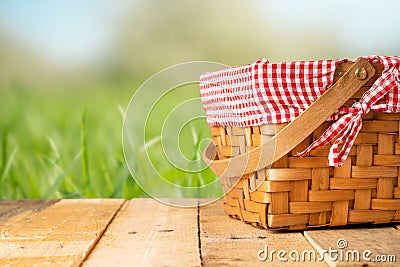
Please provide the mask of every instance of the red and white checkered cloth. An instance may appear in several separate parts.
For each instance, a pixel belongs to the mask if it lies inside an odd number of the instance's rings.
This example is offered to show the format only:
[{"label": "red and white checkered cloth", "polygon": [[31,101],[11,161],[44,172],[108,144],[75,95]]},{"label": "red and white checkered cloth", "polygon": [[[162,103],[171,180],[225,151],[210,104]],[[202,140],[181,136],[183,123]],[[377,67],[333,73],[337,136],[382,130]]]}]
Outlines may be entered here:
[{"label": "red and white checkered cloth", "polygon": [[[340,62],[355,62],[348,59],[274,63],[270,63],[265,59],[261,59],[252,64],[204,74],[200,77],[200,89],[201,99],[207,115],[207,123],[211,126],[218,126],[222,125],[242,127],[266,124],[286,123],[292,120],[300,114],[312,103],[327,90],[333,81],[335,69]],[[297,155],[302,156],[328,143],[337,137],[330,150],[327,163],[332,166],[341,166],[346,159],[362,125],[362,116],[371,110],[382,112],[400,112],[399,96],[400,92],[400,57],[386,56],[369,56],[365,58],[371,62],[380,62],[383,67],[383,73],[357,103],[348,108],[342,108],[330,116],[330,120],[336,120],[323,134],[320,138],[313,143],[304,151]]]}]

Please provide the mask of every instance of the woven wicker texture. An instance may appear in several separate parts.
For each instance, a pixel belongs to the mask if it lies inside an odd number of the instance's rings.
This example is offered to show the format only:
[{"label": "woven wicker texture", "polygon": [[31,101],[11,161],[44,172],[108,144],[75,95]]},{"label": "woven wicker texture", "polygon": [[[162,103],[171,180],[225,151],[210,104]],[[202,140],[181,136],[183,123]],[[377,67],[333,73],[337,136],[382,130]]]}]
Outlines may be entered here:
[{"label": "woven wicker texture", "polygon": [[[301,158],[295,156],[297,152],[303,151],[329,127],[330,122],[325,122],[303,141],[299,140],[299,144],[294,149],[272,165],[270,169],[264,169],[238,177],[220,179],[226,193],[224,207],[226,213],[241,220],[264,228],[298,230],[311,227],[326,226],[338,226],[350,224],[371,223],[388,223],[394,221],[400,221],[400,189],[398,182],[400,159],[399,127],[400,113],[380,113],[370,112],[364,117],[362,130],[358,136],[348,158],[342,167],[336,168],[327,166],[327,158],[329,150],[329,145],[320,148]],[[263,144],[287,125],[277,124],[242,128],[230,127],[211,127],[212,138],[217,148],[217,158],[222,159],[235,157]],[[359,90],[347,104],[351,106],[367,89],[374,82],[373,78],[368,85]],[[266,180],[253,192],[249,189],[256,179]],[[346,67],[344,65],[337,69],[337,79]],[[378,69],[377,77],[381,74]]]}]

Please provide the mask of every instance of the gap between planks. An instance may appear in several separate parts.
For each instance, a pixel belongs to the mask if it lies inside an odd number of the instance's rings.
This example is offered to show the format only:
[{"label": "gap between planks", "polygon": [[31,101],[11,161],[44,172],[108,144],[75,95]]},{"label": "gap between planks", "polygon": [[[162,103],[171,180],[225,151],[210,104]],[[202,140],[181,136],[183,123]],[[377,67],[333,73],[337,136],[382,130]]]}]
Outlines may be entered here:
[{"label": "gap between planks", "polygon": [[177,208],[160,203],[153,199],[133,199],[125,203],[96,246],[83,264],[83,266],[108,266],[113,265],[124,266],[201,266],[198,238],[198,206],[191,208]]},{"label": "gap between planks", "polygon": [[[223,211],[221,200],[209,205],[190,208],[177,208],[165,205],[152,199],[132,199],[125,204],[104,233],[102,237],[83,264],[84,267],[92,266],[109,265],[125,266],[129,265],[142,266],[256,266],[265,263],[274,266],[289,266],[291,262],[284,263],[276,259],[261,263],[256,254],[267,245],[272,249],[278,250],[283,249],[291,250],[296,249],[313,249],[301,233],[297,232],[278,233],[267,231],[228,217]],[[325,266],[324,263],[304,262],[298,266]]]},{"label": "gap between planks", "polygon": [[276,251],[283,250],[287,251],[296,250],[300,251],[305,250],[312,250],[313,248],[310,244],[300,232],[288,232],[270,231],[252,226],[241,221],[230,218],[223,212],[222,206],[222,202],[219,201],[209,205],[200,207],[200,224],[201,240],[202,262],[204,266],[258,266],[262,265],[275,266],[291,266],[295,263],[298,266],[326,266],[325,262],[315,262],[309,261],[301,262],[291,262],[290,260],[286,262],[278,261],[275,253],[273,260],[269,257],[264,261],[258,260],[258,254],[260,250],[265,250],[266,246],[268,251],[274,250]]},{"label": "gap between planks", "polygon": [[198,247],[200,263],[201,266],[204,266],[202,253],[201,238],[201,228],[200,211],[200,205],[198,205],[197,208],[197,229]]},{"label": "gap between planks", "polygon": [[[337,239],[344,236],[349,244],[349,249],[365,249],[365,244],[376,254],[394,254],[399,258],[400,233],[392,227],[384,227],[348,229],[310,230],[305,231],[303,236],[301,232],[275,232],[259,229],[224,215],[221,200],[206,206],[198,206],[191,209],[176,208],[162,204],[152,199],[136,199],[128,201],[122,200],[104,199],[102,200],[63,200],[46,207],[46,203],[31,204],[22,212],[18,211],[12,216],[8,215],[7,219],[0,217],[0,229],[8,228],[9,232],[4,235],[4,242],[0,242],[0,263],[5,264],[33,265],[47,262],[53,265],[70,266],[125,265],[146,266],[150,265],[191,266],[257,266],[263,263],[274,266],[290,265],[290,261],[286,263],[280,261],[275,257],[274,261],[259,262],[256,254],[267,245],[270,250],[323,250],[329,246],[335,249]],[[303,262],[303,266],[323,266],[326,262]],[[331,266],[339,266],[344,263],[331,263],[328,258],[327,263]],[[3,215],[13,209],[2,209]],[[20,204],[8,203],[15,207]]]},{"label": "gap between planks", "polygon": [[[160,265],[167,266],[257,266],[263,263],[257,257],[258,251],[268,245],[269,249],[290,251],[295,250],[300,252],[306,250],[319,252],[323,249],[327,249],[328,245],[334,249],[336,244],[332,243],[344,235],[349,243],[361,250],[363,247],[353,236],[365,236],[370,239],[372,230],[378,236],[382,230],[385,235],[385,239],[397,244],[399,232],[391,227],[380,227],[369,229],[362,228],[350,229],[308,230],[304,232],[275,232],[256,228],[248,224],[230,218],[223,213],[221,201],[205,206],[198,206],[194,209],[179,209],[165,205],[151,199],[135,199],[126,202],[108,227],[83,266],[92,266],[109,264],[124,265],[134,264],[138,266],[147,265],[156,266]],[[332,262],[328,257],[325,261],[319,262],[308,261],[302,262],[295,262],[297,266],[343,266],[344,262]],[[374,252],[384,254],[397,253],[381,243]],[[275,257],[274,261],[267,259],[268,265],[277,266],[290,265],[294,262],[281,262]],[[330,244],[323,235],[331,234]],[[365,266],[365,262],[360,261],[359,266]],[[197,240],[189,239],[193,236],[197,236]],[[368,266],[374,266],[370,262]]]},{"label": "gap between planks", "polygon": [[97,239],[95,239],[92,245],[89,249],[88,251],[83,257],[80,264],[79,264],[80,266],[86,261],[87,257],[91,254],[93,250],[101,239],[111,223],[112,223],[115,218],[127,201],[128,200],[122,200],[121,204],[119,205],[117,209],[108,222],[104,228],[98,236]]},{"label": "gap between planks", "polygon": [[25,211],[19,213],[0,222],[0,227],[2,234],[0,242],[0,265],[5,265],[30,266],[47,264],[53,266],[79,266],[102,235],[106,227],[117,212],[125,200],[111,199],[106,200],[102,199],[80,199],[76,200],[62,200],[42,210],[33,212],[28,205]]}]

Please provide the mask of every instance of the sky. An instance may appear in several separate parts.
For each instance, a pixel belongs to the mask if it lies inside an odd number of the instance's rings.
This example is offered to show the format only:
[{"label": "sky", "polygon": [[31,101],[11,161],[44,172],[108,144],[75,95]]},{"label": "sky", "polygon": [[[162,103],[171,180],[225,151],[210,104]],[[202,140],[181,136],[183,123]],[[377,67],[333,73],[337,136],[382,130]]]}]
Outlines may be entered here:
[{"label": "sky", "polygon": [[301,28],[305,26],[310,28],[324,30],[330,33],[333,40],[343,49],[345,54],[354,55],[364,55],[377,53],[381,51],[398,55],[400,54],[400,1],[396,0],[329,0],[285,0],[283,1],[263,1],[263,9],[272,9],[275,11],[270,14],[279,26],[289,30],[289,34],[302,30]]},{"label": "sky", "polygon": [[[118,33],[118,24],[122,22],[121,18],[140,1],[136,0],[131,1],[93,0],[82,1],[78,0],[37,0],[30,2],[19,0],[0,0],[0,25],[17,40],[23,43],[29,44],[29,49],[59,64],[95,62],[101,55],[114,48]],[[372,54],[376,51],[382,51],[393,54],[399,54],[400,28],[400,1],[394,0],[339,0],[331,1],[323,0],[319,1],[311,0],[277,0],[273,1],[254,1],[256,15],[267,16],[266,23],[271,23],[271,17],[276,23],[276,27],[290,35],[307,28],[325,30],[329,36],[350,55],[357,54]],[[145,25],[132,25],[132,30],[136,27],[141,27]]]},{"label": "sky", "polygon": [[65,0],[56,1],[48,0],[37,0],[30,2],[19,0],[0,0],[0,22],[7,32],[12,35],[15,39],[23,43],[30,43],[29,48],[35,52],[45,56],[53,61],[65,64],[72,62],[83,62],[95,60],[100,54],[112,48],[115,37],[115,26],[126,2],[119,1],[119,5],[113,5],[114,1],[100,0],[93,1]]}]

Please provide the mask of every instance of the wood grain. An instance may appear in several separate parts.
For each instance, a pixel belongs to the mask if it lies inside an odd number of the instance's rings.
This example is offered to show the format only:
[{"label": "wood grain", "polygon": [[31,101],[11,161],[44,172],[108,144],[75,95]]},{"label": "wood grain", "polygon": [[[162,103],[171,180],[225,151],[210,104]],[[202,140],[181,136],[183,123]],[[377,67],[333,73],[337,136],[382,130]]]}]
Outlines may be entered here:
[{"label": "wood grain", "polygon": [[7,265],[30,266],[37,264],[44,265],[78,266],[81,262],[89,253],[97,241],[124,201],[116,199],[112,200],[90,199],[92,200],[62,200],[51,206],[41,211],[29,212],[22,212],[0,223],[1,234],[0,249],[0,266]]},{"label": "wood grain", "polygon": [[[325,256],[325,259],[329,266],[367,266],[375,266],[374,262],[364,260],[362,257],[362,253],[367,250],[369,250],[373,253],[368,257],[373,258],[377,255],[395,255],[398,260],[400,256],[400,232],[391,227],[378,227],[376,228],[345,229],[312,231],[305,231],[304,235],[307,239],[314,247],[314,248],[320,252],[323,250],[328,250],[329,248],[340,251],[341,250],[345,253],[349,250],[357,250],[361,253],[359,262],[353,261],[345,262],[347,261],[334,261]],[[339,239],[344,239],[347,243],[347,247],[343,249],[339,249],[337,244]],[[382,266],[395,266],[396,262],[388,263]]]},{"label": "wood grain", "polygon": [[[222,202],[217,202],[210,205],[204,206],[200,208],[200,231],[202,260],[203,266],[293,266],[293,261],[284,262],[280,261],[276,258],[272,261],[268,259],[264,262],[259,260],[257,254],[260,250],[264,250],[267,244],[268,250],[285,250],[289,252],[291,250],[303,250],[312,249],[311,245],[308,243],[301,233],[295,232],[276,232],[268,231],[254,227],[250,224],[246,224],[240,221],[231,219],[222,212]],[[324,266],[324,263],[320,263],[305,261],[307,262],[296,262],[296,266]]]},{"label": "wood grain", "polygon": [[[358,262],[333,261],[325,257],[326,262],[312,261],[293,261],[286,257],[289,261],[283,262],[277,258],[278,251],[313,251],[317,253],[330,247],[338,251],[337,243],[338,239],[345,239],[348,245],[344,250],[372,251],[371,258],[377,255],[393,255],[400,259],[400,231],[390,227],[378,227],[368,228],[320,230],[300,232],[268,231],[230,218],[224,214],[221,200],[206,206],[189,209],[171,207],[151,199],[136,199],[129,201],[114,199],[83,199],[79,200],[43,201],[0,201],[0,211],[4,214],[18,208],[19,212],[0,221],[1,238],[0,243],[0,266],[100,266],[287,266],[341,266],[351,264],[351,266],[374,266],[374,262],[367,262],[362,259]],[[349,211],[349,221],[356,223],[371,217],[371,223],[379,223],[392,220],[396,210],[365,210]],[[289,221],[293,221],[297,227],[308,222],[309,214],[285,214],[281,215],[268,215],[268,221],[275,225],[287,226]],[[275,249],[274,259],[268,258],[264,261],[258,260],[258,253],[267,249],[269,253]],[[250,203],[255,211],[266,208],[268,204]],[[395,261],[382,266],[397,266]],[[323,215],[321,221],[327,217],[322,213],[314,213],[319,216]],[[387,200],[382,199],[380,205],[385,205]],[[346,195],[351,191],[338,191]],[[398,200],[393,207],[398,210]],[[319,197],[332,198],[323,194]],[[302,208],[300,203],[297,208]]]},{"label": "wood grain", "polygon": [[103,237],[83,265],[84,266],[200,266],[200,256],[198,247],[197,224],[197,208],[178,208],[169,206],[161,203],[153,199],[134,199],[125,203],[121,210],[108,228]]},{"label": "wood grain", "polygon": [[46,208],[52,205],[58,201],[59,200],[0,200],[0,222],[4,221],[12,217],[21,213],[28,213],[37,212]]}]

